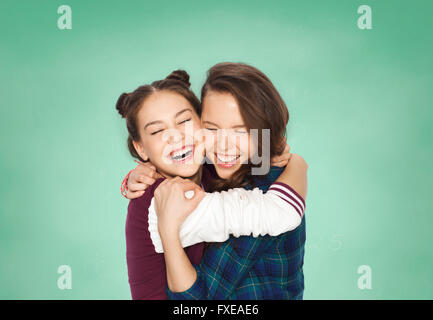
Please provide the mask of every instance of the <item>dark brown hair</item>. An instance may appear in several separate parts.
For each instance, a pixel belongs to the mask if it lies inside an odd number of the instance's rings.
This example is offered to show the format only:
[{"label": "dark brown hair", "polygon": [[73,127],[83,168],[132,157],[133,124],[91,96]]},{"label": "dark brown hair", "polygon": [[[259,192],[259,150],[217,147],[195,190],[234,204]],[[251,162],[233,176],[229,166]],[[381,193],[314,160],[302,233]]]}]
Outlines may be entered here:
[{"label": "dark brown hair", "polygon": [[140,141],[140,131],[137,122],[137,115],[145,99],[147,98],[157,91],[169,91],[180,94],[189,101],[199,116],[201,115],[201,106],[200,102],[193,92],[190,89],[189,74],[182,70],[175,70],[163,80],[156,81],[149,85],[143,85],[139,87],[132,92],[128,93],[122,93],[119,97],[116,104],[116,108],[121,116],[126,119],[126,123],[129,135],[127,141],[128,148],[131,155],[139,160],[144,161],[138,154],[133,145],[133,141]]},{"label": "dark brown hair", "polygon": [[[286,128],[289,118],[289,114],[286,105],[278,92],[269,79],[260,71],[254,67],[243,63],[233,63],[228,62],[217,64],[210,68],[207,75],[207,79],[202,88],[201,95],[202,104],[207,94],[210,91],[229,93],[235,98],[239,106],[241,115],[248,129],[258,129],[257,150],[260,157],[262,154],[262,129],[270,129],[270,158],[276,155],[280,155],[283,151],[285,147],[285,136]],[[250,163],[242,165],[228,180],[217,179],[213,186],[213,190],[225,190],[236,187],[244,186],[250,183],[254,185],[254,178],[251,173],[252,167],[259,167],[261,164],[254,165]],[[270,159],[263,160],[270,162]]]}]

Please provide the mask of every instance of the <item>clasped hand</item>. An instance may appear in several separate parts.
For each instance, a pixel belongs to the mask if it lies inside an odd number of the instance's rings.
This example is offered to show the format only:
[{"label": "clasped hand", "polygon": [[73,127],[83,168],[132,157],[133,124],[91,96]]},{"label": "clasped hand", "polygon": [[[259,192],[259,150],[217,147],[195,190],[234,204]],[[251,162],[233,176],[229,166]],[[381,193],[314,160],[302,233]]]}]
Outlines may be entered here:
[{"label": "clasped hand", "polygon": [[[185,179],[178,177],[171,179],[167,179],[160,183],[154,192],[155,208],[158,219],[158,229],[161,237],[172,235],[178,236],[181,224],[198,205],[205,195],[205,193],[197,184],[187,179]],[[195,192],[191,198],[187,198],[185,194],[188,190]]]}]

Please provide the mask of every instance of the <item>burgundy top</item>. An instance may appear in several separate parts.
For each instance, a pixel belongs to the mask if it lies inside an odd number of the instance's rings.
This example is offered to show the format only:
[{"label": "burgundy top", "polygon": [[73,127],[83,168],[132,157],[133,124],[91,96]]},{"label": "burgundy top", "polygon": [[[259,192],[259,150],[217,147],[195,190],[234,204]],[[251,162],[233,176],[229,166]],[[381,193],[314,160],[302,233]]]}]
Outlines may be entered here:
[{"label": "burgundy top", "polygon": [[[148,210],[156,188],[165,179],[158,179],[153,185],[149,187],[141,197],[130,201],[128,208],[128,212],[126,222],[126,254],[128,271],[128,275],[132,299],[137,300],[160,300],[167,299],[165,288],[167,284],[165,259],[163,253],[156,253],[152,242],[148,228]],[[204,243],[200,243],[184,249],[192,264],[199,264],[203,253]],[[214,174],[212,165],[203,165],[202,183],[204,190],[208,189],[208,183]]]}]

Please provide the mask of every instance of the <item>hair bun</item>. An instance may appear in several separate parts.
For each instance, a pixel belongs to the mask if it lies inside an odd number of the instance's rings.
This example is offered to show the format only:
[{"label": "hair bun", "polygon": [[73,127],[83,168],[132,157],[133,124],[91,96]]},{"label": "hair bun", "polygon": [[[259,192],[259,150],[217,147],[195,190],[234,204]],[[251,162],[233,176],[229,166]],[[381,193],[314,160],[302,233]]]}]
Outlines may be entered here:
[{"label": "hair bun", "polygon": [[129,97],[129,94],[127,93],[122,93],[119,97],[116,103],[116,108],[121,116],[124,118],[126,117],[127,109],[127,101]]},{"label": "hair bun", "polygon": [[189,79],[190,79],[189,75],[186,71],[182,70],[176,70],[166,77],[167,80],[172,79],[170,80],[175,80],[183,82],[189,89],[190,85]]}]

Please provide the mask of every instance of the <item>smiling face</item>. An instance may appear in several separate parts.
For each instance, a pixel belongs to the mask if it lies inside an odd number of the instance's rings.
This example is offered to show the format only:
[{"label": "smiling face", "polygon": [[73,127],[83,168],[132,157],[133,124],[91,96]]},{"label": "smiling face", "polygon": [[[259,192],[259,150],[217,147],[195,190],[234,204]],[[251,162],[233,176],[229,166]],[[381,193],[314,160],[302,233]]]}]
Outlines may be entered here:
[{"label": "smiling face", "polygon": [[200,129],[200,119],[190,103],[182,95],[169,91],[157,91],[144,100],[137,115],[137,123],[141,140],[133,142],[135,148],[142,159],[151,161],[162,175],[169,177],[179,176],[184,177],[191,177],[198,173],[204,155],[196,149],[200,143],[194,139],[194,133]]},{"label": "smiling face", "polygon": [[238,103],[230,93],[213,91],[208,91],[203,99],[202,120],[202,125],[206,134],[206,152],[207,158],[215,164],[215,168],[217,173],[220,178],[227,179],[240,168],[242,164],[247,162],[250,157],[255,151],[256,147],[241,115]]}]

